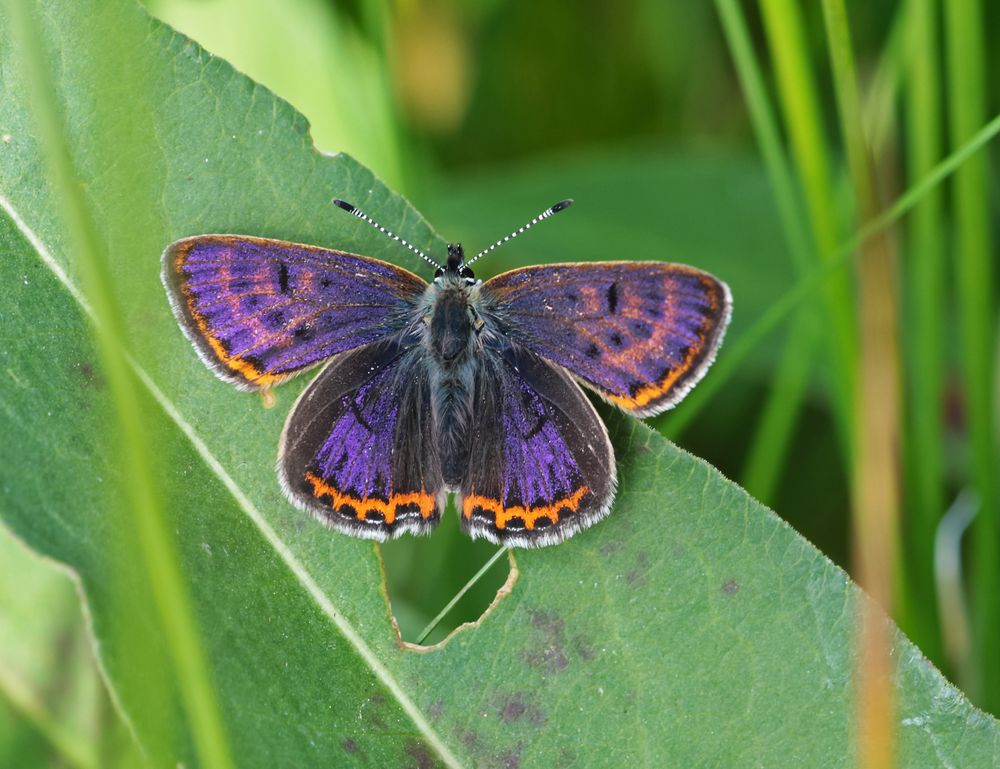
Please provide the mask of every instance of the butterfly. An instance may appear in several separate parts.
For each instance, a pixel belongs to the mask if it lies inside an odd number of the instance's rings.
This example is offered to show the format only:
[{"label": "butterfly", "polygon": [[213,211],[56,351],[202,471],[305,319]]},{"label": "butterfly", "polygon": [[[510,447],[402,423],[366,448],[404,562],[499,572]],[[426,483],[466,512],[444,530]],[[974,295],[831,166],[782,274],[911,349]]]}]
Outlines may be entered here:
[{"label": "butterfly", "polygon": [[402,244],[436,268],[432,282],[384,261],[333,249],[241,235],[199,235],[175,241],[164,251],[162,278],[177,320],[201,357],[219,377],[244,390],[266,389],[317,365],[326,364],[293,405],[279,442],[278,477],[288,499],[334,529],[356,537],[385,540],[407,533],[428,533],[438,522],[453,492],[464,532],[506,546],[535,547],[557,543],[608,515],[617,487],[615,456],[606,429],[581,385],[627,413],[644,418],[673,407],[702,378],[715,356],[732,311],[729,288],[710,274],[685,265],[650,262],[609,262],[541,265],[508,271],[484,282],[475,278],[470,264],[573,202],[561,201],[466,263],[461,244],[449,245],[443,266],[348,203],[334,203]]}]

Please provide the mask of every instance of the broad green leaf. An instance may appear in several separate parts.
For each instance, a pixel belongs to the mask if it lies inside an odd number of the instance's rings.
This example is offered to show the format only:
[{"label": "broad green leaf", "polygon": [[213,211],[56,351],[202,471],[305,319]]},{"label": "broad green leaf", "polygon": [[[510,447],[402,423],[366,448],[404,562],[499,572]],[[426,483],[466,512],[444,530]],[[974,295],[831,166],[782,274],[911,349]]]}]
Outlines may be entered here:
[{"label": "broad green leaf", "polygon": [[[128,319],[132,359],[161,473],[160,480],[233,754],[239,767],[272,766],[852,766],[854,609],[861,597],[843,572],[719,473],[628,418],[609,415],[622,487],[612,517],[561,546],[514,556],[518,573],[507,594],[477,626],[463,628],[444,645],[420,653],[400,644],[390,619],[376,546],[329,532],[285,503],[273,473],[276,443],[287,409],[307,377],[280,388],[275,409],[218,381],[205,369],[176,327],[159,282],[159,253],[171,239],[200,232],[241,232],[344,247],[385,257],[419,271],[421,266],[353,219],[335,216],[327,202],[335,195],[351,200],[422,248],[441,250],[442,243],[409,205],[348,157],[315,153],[301,117],[285,104],[124,0],[52,0],[42,4],[45,40],[76,168],[103,238],[119,304]],[[123,511],[107,495],[123,484],[114,438],[104,427],[112,405],[93,364],[96,356],[69,246],[33,135],[22,70],[6,38],[0,40],[0,291],[0,480],[3,522],[39,552],[67,564],[79,575],[104,669],[152,764],[198,766],[188,726],[161,730],[181,706],[175,681],[150,674],[163,695],[153,698],[133,670],[162,646],[152,609],[121,616],[115,598],[123,589],[144,596],[144,580],[121,586]],[[1000,737],[995,720],[977,711],[898,633],[894,645],[901,767],[991,766],[1000,764]],[[135,67],[110,78],[101,63],[108,46],[117,46]]]}]

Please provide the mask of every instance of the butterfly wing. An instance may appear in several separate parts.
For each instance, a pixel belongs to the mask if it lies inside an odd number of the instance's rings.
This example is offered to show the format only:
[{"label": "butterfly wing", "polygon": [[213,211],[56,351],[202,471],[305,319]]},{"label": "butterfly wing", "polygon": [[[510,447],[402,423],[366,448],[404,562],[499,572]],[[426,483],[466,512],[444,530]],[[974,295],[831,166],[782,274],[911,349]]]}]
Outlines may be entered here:
[{"label": "butterfly wing", "polygon": [[178,320],[206,363],[222,378],[246,390],[272,385],[333,355],[373,342],[399,330],[408,322],[414,301],[426,289],[426,282],[408,271],[378,260],[329,249],[260,238],[226,235],[202,235],[179,240],[168,247],[163,256],[163,280]]},{"label": "butterfly wing", "polygon": [[635,262],[609,262],[534,266],[507,272],[486,282],[481,291],[485,305],[501,332],[562,367],[617,406],[639,416],[649,416],[675,406],[710,367],[731,315],[731,297],[727,286],[709,274],[685,265]]},{"label": "butterfly wing", "polygon": [[279,478],[289,499],[333,528],[358,537],[385,540],[405,532],[426,533],[439,521],[443,483],[433,443],[428,377],[421,349],[392,338],[337,356],[302,393],[285,424],[278,461]]},{"label": "butterfly wing", "polygon": [[461,491],[460,507],[462,528],[472,536],[511,546],[534,547],[557,543],[606,516],[617,488],[613,451],[605,427],[579,386],[562,370],[525,349],[509,346],[503,353],[491,352],[484,356],[477,378],[471,435],[472,450]]}]

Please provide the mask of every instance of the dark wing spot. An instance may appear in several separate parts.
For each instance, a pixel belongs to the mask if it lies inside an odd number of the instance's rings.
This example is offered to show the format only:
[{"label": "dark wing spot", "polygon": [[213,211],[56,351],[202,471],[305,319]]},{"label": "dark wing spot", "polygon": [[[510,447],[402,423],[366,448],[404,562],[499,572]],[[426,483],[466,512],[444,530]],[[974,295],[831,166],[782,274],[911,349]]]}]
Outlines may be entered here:
[{"label": "dark wing spot", "polygon": [[592,359],[596,359],[600,357],[600,350],[595,343],[591,343],[585,352],[586,356]]},{"label": "dark wing spot", "polygon": [[543,412],[539,417],[528,433],[524,436],[525,440],[531,439],[541,431],[549,421],[549,419]]},{"label": "dark wing spot", "polygon": [[618,304],[618,298],[617,283],[613,282],[609,287],[607,291],[607,297],[608,307],[610,314],[615,314]]},{"label": "dark wing spot", "polygon": [[652,330],[647,323],[641,320],[634,320],[631,324],[631,329],[633,333],[640,337],[645,337],[651,334]]},{"label": "dark wing spot", "polygon": [[623,340],[620,334],[615,332],[610,335],[609,340],[612,345],[619,348],[623,345]]},{"label": "dark wing spot", "polygon": [[284,326],[285,320],[285,315],[283,311],[279,310],[273,310],[265,315],[263,319],[266,326],[273,330],[279,330]]},{"label": "dark wing spot", "polygon": [[358,405],[357,401],[351,399],[349,406],[349,410],[358,422],[361,425],[366,429],[369,434],[374,433],[374,429],[372,427],[366,420]]},{"label": "dark wing spot", "polygon": [[259,308],[260,302],[260,297],[257,295],[250,295],[241,297],[240,302],[241,309],[245,311],[251,312]]},{"label": "dark wing spot", "polygon": [[307,342],[315,338],[316,332],[314,328],[307,323],[304,322],[295,328],[292,333],[294,338],[300,341]]},{"label": "dark wing spot", "polygon": [[279,291],[283,294],[287,294],[289,291],[289,273],[288,266],[283,262],[279,263],[278,279]]}]

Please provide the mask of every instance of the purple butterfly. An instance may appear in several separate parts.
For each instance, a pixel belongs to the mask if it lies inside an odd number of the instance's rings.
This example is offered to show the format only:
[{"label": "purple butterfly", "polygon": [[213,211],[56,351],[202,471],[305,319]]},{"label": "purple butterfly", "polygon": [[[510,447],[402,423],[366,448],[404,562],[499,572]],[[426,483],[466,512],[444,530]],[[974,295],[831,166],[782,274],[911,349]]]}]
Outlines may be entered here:
[{"label": "purple butterfly", "polygon": [[329,361],[293,407],[280,440],[278,471],[287,498],[332,527],[358,537],[385,540],[406,532],[427,533],[438,523],[450,492],[456,493],[462,527],[469,535],[512,546],[535,547],[559,542],[608,515],[616,490],[615,460],[607,431],[579,384],[627,412],[645,418],[677,404],[710,367],[730,317],[731,299],[727,286],[709,274],[684,265],[643,262],[612,262],[537,266],[509,271],[485,282],[475,279],[469,264],[572,202],[562,201],[466,263],[461,245],[450,245],[444,267],[339,199],[334,203],[407,246],[438,269],[431,283],[386,262],[337,250],[237,235],[202,235],[175,241],[163,254],[163,280],[177,318],[203,359],[220,377],[243,389],[264,389],[320,363]]}]

